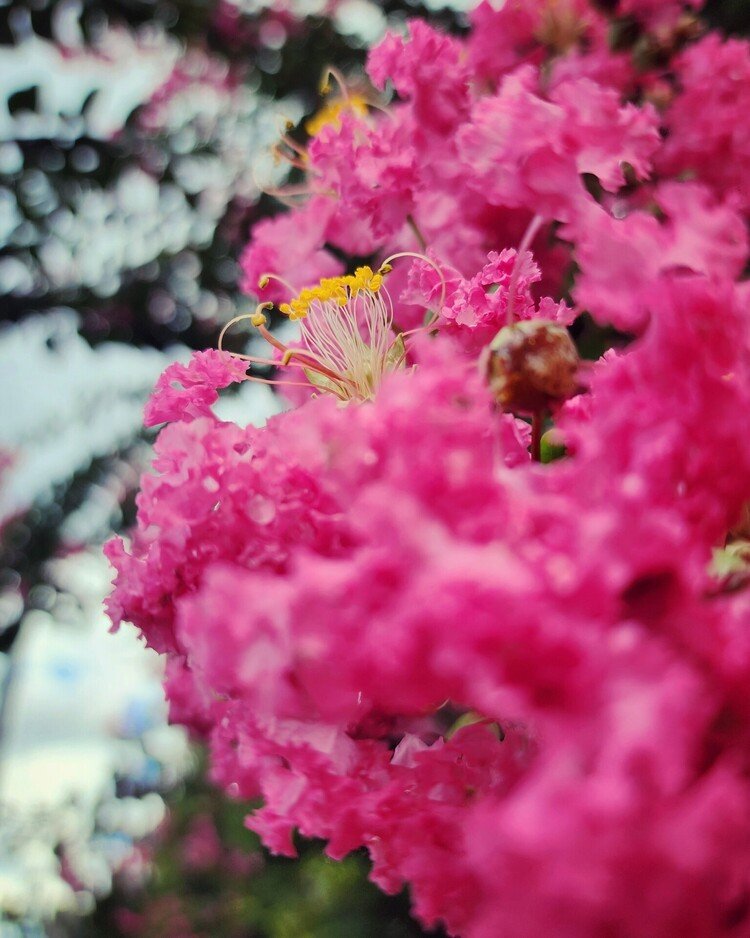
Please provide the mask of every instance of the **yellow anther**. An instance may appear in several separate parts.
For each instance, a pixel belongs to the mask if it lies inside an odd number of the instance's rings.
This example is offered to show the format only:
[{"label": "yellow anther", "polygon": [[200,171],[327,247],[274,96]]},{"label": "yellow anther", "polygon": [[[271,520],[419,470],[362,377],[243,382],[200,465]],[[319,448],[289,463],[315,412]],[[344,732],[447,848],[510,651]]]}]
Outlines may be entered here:
[{"label": "yellow anther", "polygon": [[305,288],[292,301],[280,305],[280,311],[293,320],[301,319],[307,316],[314,303],[332,303],[343,309],[356,297],[364,291],[375,294],[382,288],[384,280],[384,274],[381,270],[376,273],[368,265],[356,269],[355,273],[338,277],[324,278],[315,286]]},{"label": "yellow anther", "polygon": [[265,289],[269,282],[269,276],[264,274],[259,278],[258,283],[258,289]]},{"label": "yellow anther", "polygon": [[342,115],[349,112],[362,116],[366,116],[368,107],[366,99],[362,96],[354,94],[345,99],[338,99],[332,100],[325,104],[312,116],[305,123],[305,128],[310,137],[316,137],[325,126],[332,126],[336,130],[340,129]]},{"label": "yellow anther", "polygon": [[265,302],[258,304],[254,312],[249,317],[252,325],[256,327],[264,326],[267,322],[267,318],[262,310],[266,309],[270,309],[274,306],[271,302]]}]

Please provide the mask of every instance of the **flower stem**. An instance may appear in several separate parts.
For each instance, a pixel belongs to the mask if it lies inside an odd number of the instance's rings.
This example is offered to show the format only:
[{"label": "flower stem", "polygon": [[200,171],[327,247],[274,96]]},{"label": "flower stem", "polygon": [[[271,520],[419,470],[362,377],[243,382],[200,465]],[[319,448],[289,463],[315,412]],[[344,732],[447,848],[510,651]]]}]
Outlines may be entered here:
[{"label": "flower stem", "polygon": [[531,456],[533,461],[541,462],[541,439],[543,430],[544,418],[542,410],[534,412],[532,417],[531,432]]},{"label": "flower stem", "polygon": [[421,249],[423,252],[427,250],[427,242],[423,234],[417,224],[414,218],[410,213],[406,217],[407,223],[411,229],[415,236]]}]

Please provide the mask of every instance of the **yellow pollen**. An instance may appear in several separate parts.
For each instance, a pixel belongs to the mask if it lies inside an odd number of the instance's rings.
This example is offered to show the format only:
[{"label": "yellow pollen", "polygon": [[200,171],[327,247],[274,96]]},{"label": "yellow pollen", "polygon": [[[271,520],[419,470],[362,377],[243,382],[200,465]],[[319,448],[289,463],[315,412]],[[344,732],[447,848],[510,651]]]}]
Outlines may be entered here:
[{"label": "yellow pollen", "polygon": [[310,137],[316,137],[326,126],[332,126],[335,130],[339,130],[341,126],[341,116],[348,111],[361,116],[366,116],[368,112],[368,105],[366,99],[361,94],[351,93],[345,98],[338,98],[325,104],[310,118],[305,122],[305,129]]},{"label": "yellow pollen", "polygon": [[294,321],[306,317],[312,305],[317,302],[333,302],[342,307],[346,306],[351,300],[364,291],[374,294],[378,293],[383,284],[383,275],[380,271],[374,272],[370,266],[356,268],[355,274],[322,279],[318,285],[303,289],[297,297],[279,306],[280,311]]}]

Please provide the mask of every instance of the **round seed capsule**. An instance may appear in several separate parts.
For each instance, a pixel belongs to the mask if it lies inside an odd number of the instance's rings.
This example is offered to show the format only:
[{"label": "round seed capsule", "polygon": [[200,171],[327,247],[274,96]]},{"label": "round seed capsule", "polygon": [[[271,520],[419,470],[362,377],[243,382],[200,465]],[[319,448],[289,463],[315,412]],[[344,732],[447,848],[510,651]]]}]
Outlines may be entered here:
[{"label": "round seed capsule", "polygon": [[527,320],[502,328],[488,348],[486,372],[490,388],[497,402],[503,410],[524,414],[537,413],[574,395],[578,388],[577,374],[579,358],[576,348],[566,329],[554,322],[546,320]]}]

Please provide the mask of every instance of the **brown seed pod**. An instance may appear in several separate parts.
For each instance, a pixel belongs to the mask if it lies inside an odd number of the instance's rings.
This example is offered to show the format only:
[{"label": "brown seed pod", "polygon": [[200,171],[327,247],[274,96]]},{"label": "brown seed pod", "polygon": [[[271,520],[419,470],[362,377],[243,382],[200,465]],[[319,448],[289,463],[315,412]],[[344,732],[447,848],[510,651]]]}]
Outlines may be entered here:
[{"label": "brown seed pod", "polygon": [[527,320],[502,328],[488,348],[486,372],[489,385],[496,401],[503,410],[521,414],[535,414],[574,395],[578,387],[577,374],[579,358],[576,348],[566,329],[553,321],[543,320]]}]

